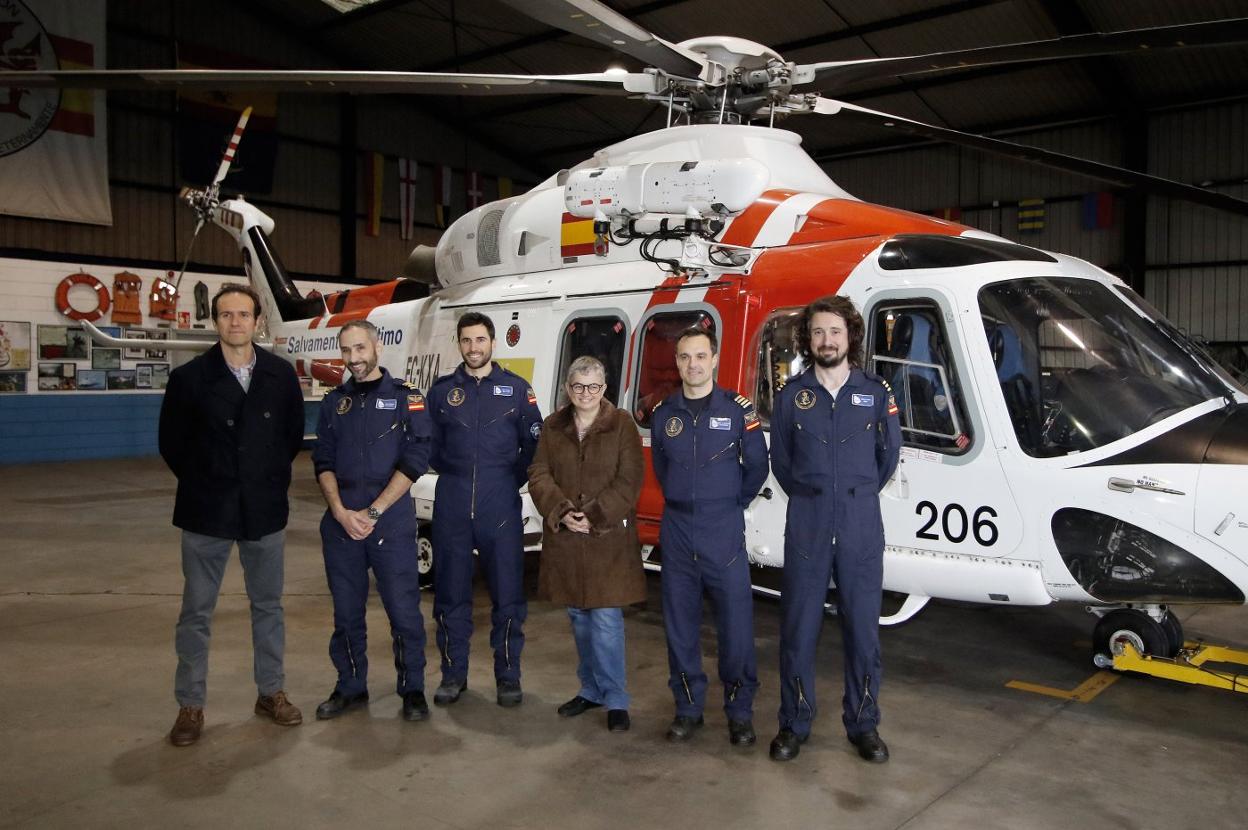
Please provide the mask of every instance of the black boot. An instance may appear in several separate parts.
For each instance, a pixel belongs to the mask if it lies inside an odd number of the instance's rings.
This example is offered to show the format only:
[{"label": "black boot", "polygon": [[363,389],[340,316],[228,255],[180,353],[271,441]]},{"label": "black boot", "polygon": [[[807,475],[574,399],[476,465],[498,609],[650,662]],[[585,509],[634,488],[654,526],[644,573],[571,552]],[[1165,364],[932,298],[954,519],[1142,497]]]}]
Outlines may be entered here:
[{"label": "black boot", "polygon": [[335,688],[328,699],[317,706],[316,715],[317,720],[326,720],[335,718],[350,710],[368,704],[369,694],[365,691],[350,697],[345,696]]},{"label": "black boot", "polygon": [[848,736],[848,740],[857,747],[858,753],[864,760],[874,763],[883,763],[889,761],[889,751],[886,745],[879,735],[877,729],[854,736]]},{"label": "black boot", "polygon": [[796,758],[800,751],[801,744],[805,743],[807,736],[800,736],[788,728],[783,728],[777,735],[770,744],[770,757],[777,761],[788,761]]},{"label": "black boot", "polygon": [[423,691],[418,690],[406,693],[403,697],[403,706],[402,710],[404,719],[413,722],[426,720],[430,713]]}]

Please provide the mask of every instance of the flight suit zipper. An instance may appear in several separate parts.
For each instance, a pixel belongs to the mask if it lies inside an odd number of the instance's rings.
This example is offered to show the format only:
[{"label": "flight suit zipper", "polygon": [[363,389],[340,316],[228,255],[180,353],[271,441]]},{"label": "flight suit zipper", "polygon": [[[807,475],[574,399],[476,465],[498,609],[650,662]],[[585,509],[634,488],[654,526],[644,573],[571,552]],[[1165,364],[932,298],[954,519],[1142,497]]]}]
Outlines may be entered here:
[{"label": "flight suit zipper", "polygon": [[736,447],[737,442],[733,441],[728,445],[709,458],[706,463],[708,465],[730,450]]},{"label": "flight suit zipper", "polygon": [[406,667],[403,640],[401,635],[395,633],[395,661],[396,669],[399,674],[399,684],[401,688],[406,688]]},{"label": "flight suit zipper", "polygon": [[864,675],[864,686],[863,695],[860,701],[856,715],[855,722],[860,722],[863,708],[869,699],[874,706],[874,701],[869,690],[870,680],[870,674]]},{"label": "flight suit zipper", "polygon": [[453,662],[449,656],[449,633],[445,624],[445,614],[444,612],[438,616],[438,624],[441,630],[443,644],[441,648],[441,652],[443,664],[448,667],[453,667]]},{"label": "flight suit zipper", "polygon": [[742,681],[738,680],[732,684],[729,691],[728,698],[729,702],[735,702],[736,697],[738,692],[743,685]]},{"label": "flight suit zipper", "polygon": [[510,634],[512,623],[512,618],[508,618],[505,628],[504,637],[504,659],[506,668],[511,669],[510,654]]},{"label": "flight suit zipper", "polygon": [[475,502],[477,479],[477,471],[479,460],[479,452],[481,436],[480,411],[480,395],[481,379],[476,377],[477,390],[474,401],[475,413],[476,434],[474,444],[474,454],[471,489],[470,512],[470,519],[475,519]]},{"label": "flight suit zipper", "polygon": [[358,676],[357,666],[353,655],[353,651],[349,635],[344,632],[344,639],[347,655],[351,670],[351,676],[354,678]]},{"label": "flight suit zipper", "polygon": [[692,705],[694,702],[688,682],[686,673],[681,671],[680,678],[688,702]]},{"label": "flight suit zipper", "polygon": [[800,708],[804,707],[813,719],[813,710],[805,697],[801,676],[795,676],[794,679],[798,697],[797,704],[800,713]]}]

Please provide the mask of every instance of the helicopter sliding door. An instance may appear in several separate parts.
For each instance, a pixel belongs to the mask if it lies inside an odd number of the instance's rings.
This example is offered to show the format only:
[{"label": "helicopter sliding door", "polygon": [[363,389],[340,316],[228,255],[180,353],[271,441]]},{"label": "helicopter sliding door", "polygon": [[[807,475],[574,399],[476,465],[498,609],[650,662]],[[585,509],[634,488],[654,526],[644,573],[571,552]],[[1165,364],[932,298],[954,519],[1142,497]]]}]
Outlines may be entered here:
[{"label": "helicopter sliding door", "polygon": [[[864,346],[866,367],[885,379],[893,390],[899,410],[903,443],[898,471],[882,494],[885,535],[891,556],[886,558],[886,587],[924,594],[923,586],[901,586],[889,583],[890,560],[937,552],[964,557],[1001,557],[1016,549],[1022,537],[1021,521],[975,393],[966,346],[952,302],[938,291],[911,291],[904,294],[890,292],[877,298],[863,311],[867,329]],[[903,570],[913,574],[924,570],[908,567]],[[950,597],[948,589],[934,592]]]}]

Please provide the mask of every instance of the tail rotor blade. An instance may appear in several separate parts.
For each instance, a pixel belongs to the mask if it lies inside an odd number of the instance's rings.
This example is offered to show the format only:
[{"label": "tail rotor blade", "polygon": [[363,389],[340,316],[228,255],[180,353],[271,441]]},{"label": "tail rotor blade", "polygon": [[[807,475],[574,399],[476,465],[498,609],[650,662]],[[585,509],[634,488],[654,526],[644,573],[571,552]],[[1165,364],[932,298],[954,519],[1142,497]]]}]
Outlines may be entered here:
[{"label": "tail rotor blade", "polygon": [[234,130],[223,156],[215,177],[210,186],[211,192],[215,194],[224,179],[228,173],[247,123],[252,112],[252,107],[248,106],[244,109]]}]

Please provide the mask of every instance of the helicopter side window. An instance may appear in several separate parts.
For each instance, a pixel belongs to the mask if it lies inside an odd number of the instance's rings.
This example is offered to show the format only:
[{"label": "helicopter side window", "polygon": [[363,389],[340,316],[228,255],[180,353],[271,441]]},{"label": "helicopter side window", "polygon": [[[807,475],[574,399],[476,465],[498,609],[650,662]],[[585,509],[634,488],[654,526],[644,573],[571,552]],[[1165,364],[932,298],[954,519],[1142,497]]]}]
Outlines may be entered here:
[{"label": "helicopter side window", "polygon": [[582,316],[571,320],[564,327],[555,386],[557,390],[555,409],[562,408],[568,401],[564,382],[568,368],[575,359],[589,355],[601,361],[606,369],[606,389],[604,395],[612,403],[618,405],[623,363],[627,344],[627,329],[623,320],[617,315]]},{"label": "helicopter side window", "polygon": [[949,454],[961,454],[970,447],[972,437],[964,401],[940,311],[933,303],[907,301],[878,305],[872,314],[870,344],[872,370],[884,378],[892,387],[899,410],[903,440],[906,445],[930,449]]},{"label": "helicopter side window", "polygon": [[755,408],[766,429],[769,424],[770,415],[773,411],[775,398],[787,382],[801,373],[807,367],[796,349],[796,335],[800,324],[801,308],[790,308],[774,311],[761,328],[756,346],[758,357],[756,376]]},{"label": "helicopter side window", "polygon": [[681,382],[675,358],[676,342],[681,332],[690,327],[699,327],[709,331],[715,331],[714,319],[707,312],[698,310],[658,313],[645,321],[642,329],[635,404],[632,414],[640,427],[648,430],[653,410],[680,386]]}]

